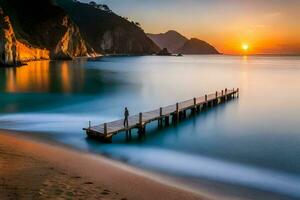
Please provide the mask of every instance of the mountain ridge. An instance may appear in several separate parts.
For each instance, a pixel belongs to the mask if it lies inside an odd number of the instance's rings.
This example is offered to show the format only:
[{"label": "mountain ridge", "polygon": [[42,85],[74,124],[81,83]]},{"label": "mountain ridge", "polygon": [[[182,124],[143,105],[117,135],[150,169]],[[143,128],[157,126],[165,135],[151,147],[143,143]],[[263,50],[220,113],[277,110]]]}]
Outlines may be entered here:
[{"label": "mountain ridge", "polygon": [[177,49],[178,49],[184,45],[184,43],[188,41],[188,39],[187,38],[176,31],[172,30],[170,30],[164,33],[156,34],[147,33],[147,36],[155,42],[161,49],[166,48],[172,53],[175,53]]},{"label": "mountain ridge", "polygon": [[182,54],[220,54],[216,48],[210,44],[205,41],[195,38],[193,38],[189,39],[184,36],[176,31],[172,30],[171,30],[164,33],[157,34],[153,34],[147,33],[148,37],[154,41],[160,48],[167,48],[171,53]]}]

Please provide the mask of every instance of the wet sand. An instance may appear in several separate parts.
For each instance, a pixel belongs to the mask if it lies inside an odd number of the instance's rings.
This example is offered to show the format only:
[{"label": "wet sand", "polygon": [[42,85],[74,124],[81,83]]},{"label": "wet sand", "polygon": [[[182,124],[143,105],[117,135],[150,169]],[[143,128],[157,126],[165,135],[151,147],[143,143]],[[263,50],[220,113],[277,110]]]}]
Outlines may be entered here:
[{"label": "wet sand", "polygon": [[149,200],[170,199],[174,200],[191,199],[208,199],[201,197],[197,194],[152,178],[140,171],[117,162],[113,161],[101,156],[97,156],[70,150],[65,148],[17,137],[17,135],[6,133],[0,130],[0,199],[64,199],[90,199]]}]

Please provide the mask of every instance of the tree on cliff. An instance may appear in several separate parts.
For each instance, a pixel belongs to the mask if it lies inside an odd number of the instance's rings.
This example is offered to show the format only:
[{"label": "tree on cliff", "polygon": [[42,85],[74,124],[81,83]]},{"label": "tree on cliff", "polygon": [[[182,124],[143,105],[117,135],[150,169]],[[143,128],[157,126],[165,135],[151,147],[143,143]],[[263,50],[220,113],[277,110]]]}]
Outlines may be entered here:
[{"label": "tree on cliff", "polygon": [[97,6],[96,2],[92,1],[88,3],[90,4],[88,5],[95,6],[93,7]]}]

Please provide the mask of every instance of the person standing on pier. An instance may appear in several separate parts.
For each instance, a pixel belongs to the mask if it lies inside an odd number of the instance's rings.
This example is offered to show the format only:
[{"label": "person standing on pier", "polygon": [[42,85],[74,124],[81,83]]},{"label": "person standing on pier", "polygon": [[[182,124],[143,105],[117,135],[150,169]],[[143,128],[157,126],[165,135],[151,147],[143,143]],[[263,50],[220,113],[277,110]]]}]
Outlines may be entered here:
[{"label": "person standing on pier", "polygon": [[128,122],[129,112],[127,108],[128,107],[125,107],[124,118],[124,123],[123,121],[124,127],[126,127],[124,126],[128,127]]}]

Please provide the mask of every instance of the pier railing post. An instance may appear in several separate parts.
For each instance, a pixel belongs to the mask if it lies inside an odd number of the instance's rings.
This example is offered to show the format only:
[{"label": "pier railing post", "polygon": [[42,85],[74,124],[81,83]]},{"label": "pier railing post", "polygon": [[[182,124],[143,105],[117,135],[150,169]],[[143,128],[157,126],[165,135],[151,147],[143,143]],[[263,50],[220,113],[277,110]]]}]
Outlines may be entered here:
[{"label": "pier railing post", "polygon": [[143,123],[142,125],[142,113],[139,113],[139,124],[142,128]]},{"label": "pier railing post", "polygon": [[107,123],[104,123],[104,134],[106,137],[107,133]]},{"label": "pier railing post", "polygon": [[158,125],[161,126],[163,125],[163,121],[162,116],[163,109],[161,106],[159,109],[159,113],[160,117],[158,121]]},{"label": "pier railing post", "polygon": [[233,91],[232,96],[234,99],[235,95],[235,89],[233,87]]},{"label": "pier railing post", "polygon": [[237,88],[237,97],[239,97],[239,88]]},{"label": "pier railing post", "polygon": [[140,125],[139,130],[139,134],[144,134],[145,132],[145,127],[143,125],[143,121],[142,114],[140,111],[139,116],[139,127]]},{"label": "pier railing post", "polygon": [[205,102],[207,102],[208,98],[207,100],[207,95],[205,95]]},{"label": "pier railing post", "polygon": [[197,110],[197,99],[195,98],[193,98],[193,102],[194,106],[192,110],[193,113],[195,114]]},{"label": "pier railing post", "polygon": [[221,91],[221,96],[220,101],[222,104],[225,100],[224,93],[224,90]]},{"label": "pier railing post", "polygon": [[179,103],[176,103],[176,120],[178,123],[179,119]]},{"label": "pier railing post", "polygon": [[227,88],[225,88],[225,96],[227,93]]}]

